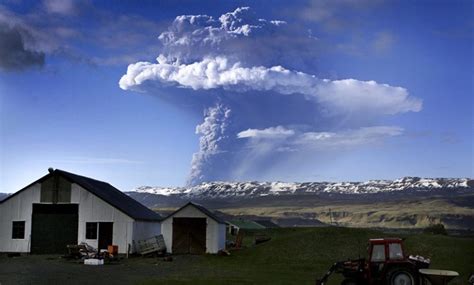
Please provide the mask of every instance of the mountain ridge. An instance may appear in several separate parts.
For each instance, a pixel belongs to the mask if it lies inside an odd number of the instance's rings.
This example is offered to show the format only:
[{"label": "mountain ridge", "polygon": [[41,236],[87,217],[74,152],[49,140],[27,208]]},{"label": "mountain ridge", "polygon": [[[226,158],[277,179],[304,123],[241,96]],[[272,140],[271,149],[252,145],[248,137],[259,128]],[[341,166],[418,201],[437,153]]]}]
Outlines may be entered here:
[{"label": "mountain ridge", "polygon": [[131,193],[153,194],[163,196],[172,196],[186,198],[190,198],[209,199],[248,198],[270,196],[295,195],[318,194],[366,195],[371,194],[410,192],[430,193],[431,192],[445,192],[446,195],[452,192],[471,193],[474,189],[474,180],[467,178],[432,178],[410,177],[405,177],[395,180],[369,180],[365,182],[259,182],[255,181],[245,182],[225,182],[221,181],[211,182],[205,182],[195,186],[187,187],[164,187],[142,186],[135,188]]}]

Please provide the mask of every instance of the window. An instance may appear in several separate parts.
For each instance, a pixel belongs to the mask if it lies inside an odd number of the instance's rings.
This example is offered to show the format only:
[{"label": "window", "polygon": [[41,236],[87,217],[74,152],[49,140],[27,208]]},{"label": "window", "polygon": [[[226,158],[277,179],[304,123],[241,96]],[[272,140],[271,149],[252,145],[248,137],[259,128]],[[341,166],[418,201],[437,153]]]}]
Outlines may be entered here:
[{"label": "window", "polygon": [[385,247],[382,243],[381,245],[374,245],[373,248],[372,252],[371,261],[376,262],[385,261]]},{"label": "window", "polygon": [[97,223],[86,222],[86,239],[97,239]]},{"label": "window", "polygon": [[25,233],[25,221],[13,221],[12,226],[12,239],[24,239]]},{"label": "window", "polygon": [[401,246],[401,244],[397,243],[390,243],[389,246],[389,258],[392,259],[403,259],[403,252]]}]

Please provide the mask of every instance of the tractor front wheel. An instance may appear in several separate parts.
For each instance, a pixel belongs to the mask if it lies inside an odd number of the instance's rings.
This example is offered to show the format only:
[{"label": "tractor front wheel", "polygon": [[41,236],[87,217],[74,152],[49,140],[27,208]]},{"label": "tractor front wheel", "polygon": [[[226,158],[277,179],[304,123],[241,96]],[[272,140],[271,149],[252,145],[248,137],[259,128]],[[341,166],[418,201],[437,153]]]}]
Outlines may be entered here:
[{"label": "tractor front wheel", "polygon": [[386,280],[387,280],[386,284],[389,285],[417,285],[417,283],[415,280],[414,275],[411,270],[404,268],[395,268],[391,270],[390,270],[386,276]]}]

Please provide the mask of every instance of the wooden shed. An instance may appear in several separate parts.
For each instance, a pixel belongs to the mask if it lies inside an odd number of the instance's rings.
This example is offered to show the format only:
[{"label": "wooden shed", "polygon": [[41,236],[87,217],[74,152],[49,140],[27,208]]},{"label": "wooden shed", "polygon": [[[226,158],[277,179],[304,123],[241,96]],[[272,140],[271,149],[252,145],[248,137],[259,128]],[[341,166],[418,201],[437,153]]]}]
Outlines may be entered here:
[{"label": "wooden shed", "polygon": [[66,252],[66,245],[85,242],[94,247],[102,249],[112,244],[118,245],[119,253],[126,253],[130,249],[133,253],[133,241],[144,239],[161,233],[161,217],[154,212],[107,183],[61,170],[50,169],[48,174],[8,197],[0,202],[0,252],[62,253]]},{"label": "wooden shed", "polygon": [[178,254],[193,254],[216,253],[220,250],[225,248],[226,234],[226,226],[225,222],[201,205],[190,202],[171,214],[162,221],[162,233],[169,253]]}]

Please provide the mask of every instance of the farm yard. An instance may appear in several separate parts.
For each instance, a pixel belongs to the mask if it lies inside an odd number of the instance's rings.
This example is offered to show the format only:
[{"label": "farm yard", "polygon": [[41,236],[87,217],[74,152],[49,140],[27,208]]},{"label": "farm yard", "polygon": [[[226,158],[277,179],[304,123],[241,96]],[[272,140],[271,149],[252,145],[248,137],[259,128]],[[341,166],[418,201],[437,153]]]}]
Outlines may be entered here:
[{"label": "farm yard", "polygon": [[[98,266],[86,266],[74,260],[66,260],[57,255],[35,255],[15,257],[8,257],[4,254],[0,258],[0,285],[15,284],[150,284],[314,284],[316,278],[322,276],[333,262],[365,255],[367,240],[371,238],[394,236],[380,231],[349,228],[325,227],[327,228],[288,228],[268,229],[257,231],[272,237],[270,241],[257,245],[253,245],[255,231],[247,234],[243,240],[244,248],[232,252],[230,256],[206,255],[174,255],[172,262],[154,257],[133,257],[121,260],[118,264]],[[406,251],[410,254],[416,254],[431,258],[431,268],[454,270],[460,273],[460,276],[449,284],[466,284],[468,276],[474,271],[474,237],[461,237],[421,234],[404,234],[399,236],[405,238]],[[339,284],[341,280],[337,274],[330,279],[329,284]]]}]

